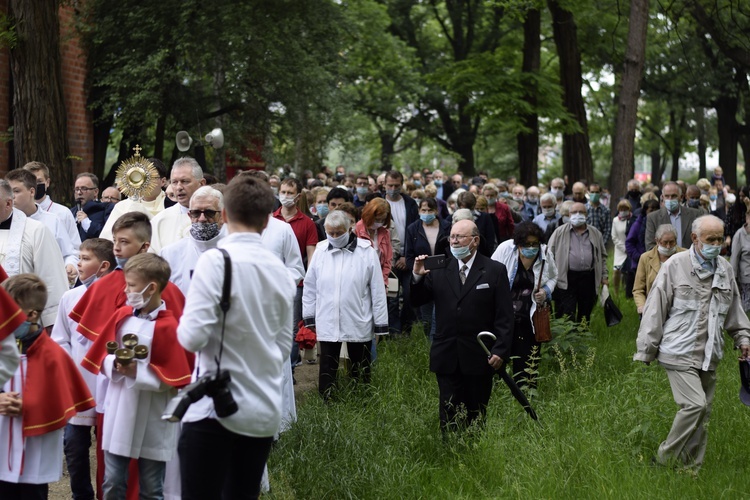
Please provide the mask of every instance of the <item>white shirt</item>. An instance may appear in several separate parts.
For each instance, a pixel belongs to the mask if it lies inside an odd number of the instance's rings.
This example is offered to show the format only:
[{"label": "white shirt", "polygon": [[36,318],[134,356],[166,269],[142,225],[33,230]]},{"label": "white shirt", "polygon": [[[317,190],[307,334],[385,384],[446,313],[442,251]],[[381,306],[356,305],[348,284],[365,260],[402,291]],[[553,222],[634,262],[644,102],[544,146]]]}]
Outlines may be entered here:
[{"label": "white shirt", "polygon": [[[87,286],[81,285],[65,292],[60,301],[57,317],[50,337],[71,356],[79,370],[90,392],[99,404],[97,397],[97,375],[81,367],[81,362],[93,343],[77,331],[78,323],[71,319],[68,315],[72,310],[87,290]],[[94,408],[78,413],[70,420],[70,424],[92,426],[96,424],[96,409]]]},{"label": "white shirt", "polygon": [[161,249],[172,243],[176,242],[188,235],[191,222],[190,217],[187,215],[188,209],[179,204],[176,204],[164,210],[151,219],[152,231],[152,238],[150,244],[149,251],[153,253],[159,253]]},{"label": "white shirt", "polygon": [[[33,273],[40,277],[47,287],[48,294],[46,306],[42,314],[42,325],[46,327],[53,324],[57,315],[58,305],[62,296],[69,288],[63,257],[49,229],[38,221],[26,218],[26,220],[20,245],[20,260],[19,273]],[[0,230],[0,254],[7,254],[8,240],[11,231],[5,230]],[[18,213],[24,214],[17,209],[13,209],[13,218]],[[3,264],[1,255],[0,257],[0,265]],[[6,271],[10,274],[9,270],[6,266]]]},{"label": "white shirt", "polygon": [[379,260],[377,254],[368,240],[358,238],[342,249],[331,247],[327,241],[320,242],[308,267],[302,301],[303,310],[302,315],[306,326],[315,326],[318,340],[333,342],[366,342],[372,340],[373,334],[384,335],[388,333],[388,316],[386,294]]},{"label": "white shirt", "polygon": [[178,435],[178,426],[160,418],[171,398],[177,394],[177,390],[163,382],[149,365],[156,316],[158,312],[166,308],[163,301],[160,306],[149,314],[148,319],[132,316],[125,319],[120,325],[116,334],[116,341],[120,343],[123,335],[130,333],[138,335],[138,343],[149,348],[147,359],[132,361],[138,364],[135,378],[126,377],[114,369],[115,355],[106,355],[102,365],[102,372],[110,381],[105,397],[104,408],[104,420],[102,436],[102,450],[121,456],[135,458],[144,458],[165,462],[172,459],[176,450]]},{"label": "white shirt", "polygon": [[395,225],[399,238],[400,242],[406,242],[406,211],[404,199],[402,195],[398,201],[392,201],[386,198],[391,208],[391,215]]},{"label": "white shirt", "polygon": [[73,248],[73,245],[60,219],[50,212],[42,211],[38,205],[36,210],[29,218],[43,223],[52,233],[61,251],[65,264],[76,266],[78,262],[78,251]]},{"label": "white shirt", "polygon": [[4,340],[0,341],[0,384],[3,384],[12,377],[19,364],[20,357],[14,335],[10,334]]},{"label": "white shirt", "polygon": [[[38,436],[28,437],[24,439],[22,431],[22,418],[4,416],[0,416],[0,480],[13,483],[43,484],[59,481],[62,475],[63,428]],[[4,384],[3,391],[8,392],[14,391],[19,393],[19,397],[23,399],[23,389],[27,372],[27,357],[24,353],[21,357],[19,366],[11,380]],[[9,337],[15,342],[13,335]],[[18,348],[12,347],[17,352]]]},{"label": "white shirt", "polygon": [[[221,369],[231,373],[230,391],[240,410],[229,417],[218,419],[222,426],[233,433],[254,437],[271,437],[279,430],[282,417],[283,365],[288,362],[292,344],[292,309],[297,287],[281,260],[263,247],[260,236],[256,233],[240,232],[230,234],[217,245],[227,250],[232,261],[231,307],[227,313]],[[215,359],[220,349],[222,313],[219,306],[224,278],[224,259],[219,251],[209,251],[202,254],[197,263],[178,330],[178,338],[182,346],[190,352],[199,352],[193,379],[216,369]],[[188,423],[216,417],[211,398],[206,397],[190,406],[183,420]]]},{"label": "white shirt", "polygon": [[305,271],[297,240],[293,230],[289,224],[279,220],[270,215],[268,224],[261,236],[262,246],[281,259],[286,266],[295,283],[298,283],[304,279]]},{"label": "white shirt", "polygon": [[37,202],[37,204],[43,211],[52,213],[60,219],[64,229],[67,233],[74,250],[77,256],[79,251],[81,242],[80,235],[77,228],[76,222],[69,208],[57,203],[53,202],[47,194],[43,199]]}]

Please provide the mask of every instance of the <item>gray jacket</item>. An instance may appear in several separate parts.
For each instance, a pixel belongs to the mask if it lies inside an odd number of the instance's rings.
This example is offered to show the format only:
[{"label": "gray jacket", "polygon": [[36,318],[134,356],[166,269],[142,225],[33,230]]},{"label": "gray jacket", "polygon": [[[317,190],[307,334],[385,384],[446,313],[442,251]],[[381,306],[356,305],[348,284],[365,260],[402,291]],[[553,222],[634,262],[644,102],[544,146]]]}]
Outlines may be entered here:
[{"label": "gray jacket", "polygon": [[739,283],[746,284],[750,283],[750,236],[744,226],[737,230],[732,240],[732,250],[730,262],[736,278],[738,279]]},{"label": "gray jacket", "polygon": [[[557,228],[551,236],[547,246],[549,252],[554,258],[557,268],[557,288],[563,290],[568,290],[567,276],[569,268],[570,238],[570,234],[573,229],[571,223],[566,223]],[[594,253],[593,264],[595,276],[595,286],[599,291],[602,279],[608,278],[607,259],[607,253],[604,245],[603,238],[600,231],[592,225],[588,225],[589,237],[592,247]]]},{"label": "gray jacket", "polygon": [[735,346],[750,345],[750,322],[743,309],[731,265],[724,259],[716,258],[716,271],[712,273],[702,268],[698,261],[693,247],[688,251],[676,254],[663,264],[646,301],[637,339],[637,351],[633,360],[648,362],[657,359],[669,368],[681,370],[692,368],[703,370],[714,370],[723,356],[723,328],[734,338]]}]

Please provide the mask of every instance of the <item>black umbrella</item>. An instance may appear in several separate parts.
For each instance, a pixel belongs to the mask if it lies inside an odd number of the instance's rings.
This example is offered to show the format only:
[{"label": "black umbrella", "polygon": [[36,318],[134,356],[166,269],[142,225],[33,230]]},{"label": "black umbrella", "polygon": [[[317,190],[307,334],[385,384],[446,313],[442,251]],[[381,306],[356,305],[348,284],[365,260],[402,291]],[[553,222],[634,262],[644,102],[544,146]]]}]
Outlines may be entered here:
[{"label": "black umbrella", "polygon": [[[507,372],[504,366],[498,371],[498,373],[501,379],[506,383],[515,399],[518,401],[533,420],[538,421],[538,417],[535,411],[531,406],[525,395]],[[490,351],[482,340],[482,337],[489,337],[493,342],[497,339],[493,333],[486,331],[478,333],[477,340],[486,353],[489,359],[491,355]]]}]

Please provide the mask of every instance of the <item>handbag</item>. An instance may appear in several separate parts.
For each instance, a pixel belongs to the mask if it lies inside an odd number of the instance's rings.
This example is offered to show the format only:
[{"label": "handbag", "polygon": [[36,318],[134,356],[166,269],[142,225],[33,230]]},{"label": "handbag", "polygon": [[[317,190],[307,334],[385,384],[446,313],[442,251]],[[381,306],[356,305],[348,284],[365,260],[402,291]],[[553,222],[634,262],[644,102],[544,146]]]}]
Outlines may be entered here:
[{"label": "handbag", "polygon": [[[550,309],[549,305],[546,301],[542,304],[538,304],[532,318],[535,336],[535,341],[539,343],[549,342],[552,338],[551,334],[550,317]],[[540,290],[545,260],[542,260],[542,264],[539,278],[539,282],[536,290]]]},{"label": "handbag", "polygon": [[609,294],[608,288],[605,284],[602,288],[602,305],[604,312],[605,321],[608,327],[616,326],[620,323],[623,317],[622,313],[616,305]]},{"label": "handbag", "polygon": [[397,298],[399,290],[399,284],[400,286],[399,280],[391,270],[391,272],[388,277],[387,298]]}]

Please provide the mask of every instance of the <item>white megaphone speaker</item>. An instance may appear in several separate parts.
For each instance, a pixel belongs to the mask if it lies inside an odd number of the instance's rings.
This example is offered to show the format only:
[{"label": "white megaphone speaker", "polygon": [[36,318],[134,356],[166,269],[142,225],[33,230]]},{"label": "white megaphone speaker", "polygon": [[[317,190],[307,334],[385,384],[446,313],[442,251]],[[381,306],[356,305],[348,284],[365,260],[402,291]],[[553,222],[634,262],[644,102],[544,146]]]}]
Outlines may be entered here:
[{"label": "white megaphone speaker", "polygon": [[210,133],[205,136],[205,140],[207,144],[211,145],[214,149],[218,149],[222,147],[224,143],[224,138],[223,131],[219,128],[214,128]]},{"label": "white megaphone speaker", "polygon": [[179,131],[176,135],[176,146],[179,151],[182,152],[188,151],[193,141],[192,139],[186,131]]}]

